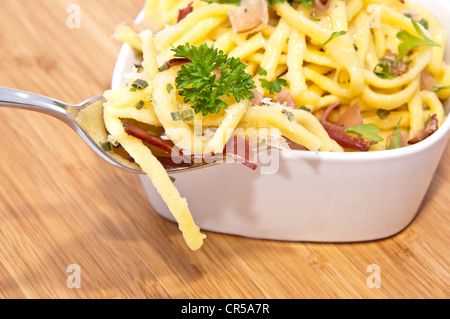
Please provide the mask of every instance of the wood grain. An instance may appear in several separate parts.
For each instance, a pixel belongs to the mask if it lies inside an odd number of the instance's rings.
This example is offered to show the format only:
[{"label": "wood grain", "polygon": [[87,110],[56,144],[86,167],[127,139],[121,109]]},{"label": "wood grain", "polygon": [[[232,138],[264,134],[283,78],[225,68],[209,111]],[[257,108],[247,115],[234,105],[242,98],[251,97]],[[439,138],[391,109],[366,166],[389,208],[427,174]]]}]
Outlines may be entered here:
[{"label": "wood grain", "polygon": [[[295,243],[257,240],[211,233],[201,251],[192,252],[186,246],[175,224],[163,219],[153,211],[136,176],[125,173],[103,162],[70,129],[55,119],[33,112],[0,108],[0,298],[446,298],[450,297],[449,253],[450,199],[450,147],[446,151],[418,216],[408,228],[392,238],[368,243],[338,244]],[[145,1],[93,0],[76,0],[81,9],[81,28],[67,28],[69,0],[0,0],[2,11],[0,22],[0,85],[29,91],[76,103],[109,89],[116,57],[121,45],[110,38],[117,24],[133,20]],[[68,288],[66,282],[69,275],[66,268],[72,264],[80,265],[81,272],[81,288]],[[381,270],[381,288],[369,288],[367,266],[378,264]]]}]

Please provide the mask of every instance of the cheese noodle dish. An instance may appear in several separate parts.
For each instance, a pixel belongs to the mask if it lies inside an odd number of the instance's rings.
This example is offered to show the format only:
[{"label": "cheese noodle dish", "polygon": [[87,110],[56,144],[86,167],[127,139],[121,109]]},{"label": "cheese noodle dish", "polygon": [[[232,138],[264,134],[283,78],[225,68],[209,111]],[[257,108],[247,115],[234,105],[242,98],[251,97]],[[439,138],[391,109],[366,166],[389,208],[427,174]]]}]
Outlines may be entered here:
[{"label": "cheese noodle dish", "polygon": [[140,19],[133,24],[118,26],[114,36],[134,49],[138,63],[130,66],[126,87],[105,92],[103,111],[108,140],[101,144],[110,152],[135,165],[148,175],[177,222],[186,243],[193,250],[199,249],[206,237],[192,217],[186,199],[182,197],[165,168],[169,165],[190,165],[195,162],[228,158],[254,169],[258,166],[253,156],[264,147],[300,152],[367,152],[388,151],[419,143],[437,131],[446,118],[443,103],[450,95],[450,67],[443,62],[447,34],[435,16],[409,0],[209,0],[147,0]]}]

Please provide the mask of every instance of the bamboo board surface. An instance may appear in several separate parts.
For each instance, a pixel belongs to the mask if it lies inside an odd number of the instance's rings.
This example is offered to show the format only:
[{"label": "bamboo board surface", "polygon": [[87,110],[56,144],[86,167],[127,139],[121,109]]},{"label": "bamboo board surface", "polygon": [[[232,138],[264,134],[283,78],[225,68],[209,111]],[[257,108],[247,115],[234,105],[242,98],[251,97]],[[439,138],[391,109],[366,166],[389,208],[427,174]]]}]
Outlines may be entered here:
[{"label": "bamboo board surface", "polygon": [[[193,252],[187,248],[176,226],[155,213],[146,198],[137,176],[128,174],[105,163],[68,127],[54,118],[33,112],[0,108],[0,298],[414,298],[450,298],[449,252],[450,242],[450,146],[446,151],[419,214],[408,228],[394,237],[374,242],[347,244],[295,243],[258,240],[210,233],[201,251]],[[121,45],[110,37],[118,24],[133,20],[143,5],[143,0],[126,1],[112,0],[77,0],[81,14],[81,28],[70,28],[66,25],[72,0],[0,0],[1,11],[0,28],[0,85],[38,93],[71,103],[76,103],[109,89],[115,61]],[[81,288],[68,288],[68,266],[75,264],[80,267]],[[373,264],[380,265],[381,287],[368,287],[368,267]]]}]

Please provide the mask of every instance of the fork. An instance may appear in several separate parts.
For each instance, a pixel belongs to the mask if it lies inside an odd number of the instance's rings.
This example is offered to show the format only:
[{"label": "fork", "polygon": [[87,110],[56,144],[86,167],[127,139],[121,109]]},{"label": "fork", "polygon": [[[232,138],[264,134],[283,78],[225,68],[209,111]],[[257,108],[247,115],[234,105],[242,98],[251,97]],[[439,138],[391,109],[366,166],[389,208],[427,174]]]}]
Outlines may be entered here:
[{"label": "fork", "polygon": [[[127,171],[140,174],[145,173],[130,162],[130,166],[125,164],[126,160],[120,163],[110,156],[110,152],[106,151],[102,148],[101,143],[106,143],[106,141],[95,141],[91,134],[76,120],[79,113],[83,110],[97,103],[103,103],[105,100],[102,95],[92,97],[76,105],[69,104],[44,96],[29,92],[4,87],[0,87],[0,106],[4,106],[22,109],[35,111],[52,116],[62,121],[74,130],[92,150],[103,159],[114,166]],[[193,163],[189,165],[179,166],[171,164],[167,161],[169,163],[161,162],[168,173],[174,173],[196,169],[217,164],[217,162],[207,163]]]}]

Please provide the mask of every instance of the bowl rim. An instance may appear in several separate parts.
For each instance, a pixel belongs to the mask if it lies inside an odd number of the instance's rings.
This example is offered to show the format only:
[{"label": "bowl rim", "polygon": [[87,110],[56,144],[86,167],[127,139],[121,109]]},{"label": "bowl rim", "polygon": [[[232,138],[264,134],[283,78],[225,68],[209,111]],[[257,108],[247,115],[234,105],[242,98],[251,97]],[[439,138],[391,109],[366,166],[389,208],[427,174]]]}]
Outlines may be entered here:
[{"label": "bowl rim", "polygon": [[[437,131],[424,140],[416,144],[401,148],[392,150],[383,150],[368,152],[322,152],[294,150],[280,152],[280,156],[286,159],[301,159],[338,161],[342,161],[353,162],[351,161],[383,160],[411,156],[417,153],[424,152],[443,139],[450,135],[450,97],[446,103],[445,119]],[[117,57],[113,73],[111,87],[113,89],[117,89],[122,87],[123,79],[127,65],[135,53],[129,45],[123,43]],[[443,6],[450,12],[450,1],[440,0],[432,0]],[[137,21],[142,18],[144,12],[141,10],[135,21]],[[420,4],[427,1],[421,0],[414,0],[413,2]],[[448,50],[449,46],[445,49]]]}]

